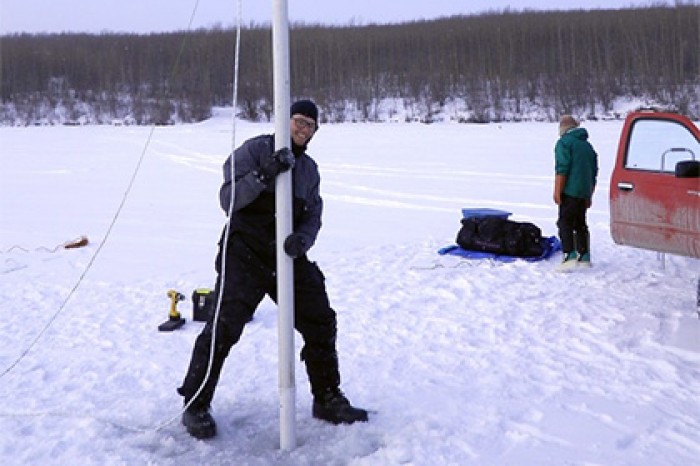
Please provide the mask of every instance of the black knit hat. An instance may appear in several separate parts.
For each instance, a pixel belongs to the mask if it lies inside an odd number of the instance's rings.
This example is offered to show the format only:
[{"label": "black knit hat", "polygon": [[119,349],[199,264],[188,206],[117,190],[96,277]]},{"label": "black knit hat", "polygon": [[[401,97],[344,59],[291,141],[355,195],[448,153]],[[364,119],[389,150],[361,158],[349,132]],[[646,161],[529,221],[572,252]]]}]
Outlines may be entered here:
[{"label": "black knit hat", "polygon": [[314,102],[310,100],[300,100],[295,102],[291,105],[290,112],[290,117],[296,114],[300,114],[305,116],[314,120],[317,128],[318,126],[318,109]]}]

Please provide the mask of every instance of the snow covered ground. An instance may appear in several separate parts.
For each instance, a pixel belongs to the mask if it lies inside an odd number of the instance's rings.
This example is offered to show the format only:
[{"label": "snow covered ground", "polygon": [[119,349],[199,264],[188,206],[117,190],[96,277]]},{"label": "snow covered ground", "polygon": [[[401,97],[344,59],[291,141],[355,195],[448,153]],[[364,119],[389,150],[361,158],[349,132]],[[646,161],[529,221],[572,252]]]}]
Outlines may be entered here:
[{"label": "snow covered ground", "polygon": [[[213,404],[220,435],[207,442],[190,438],[179,423],[181,399],[176,393],[201,323],[192,321],[191,301],[179,303],[187,325],[171,334],[156,331],[168,315],[167,289],[177,289],[189,298],[194,288],[213,285],[215,248],[224,220],[217,198],[222,162],[231,148],[231,114],[221,109],[213,119],[199,124],[154,129],[131,127],[84,127],[0,128],[0,442],[0,463],[4,465],[272,465],[691,465],[700,458],[700,325],[694,304],[699,261],[668,256],[664,268],[655,253],[616,246],[609,237],[608,186],[621,121],[584,123],[600,156],[600,181],[589,216],[594,268],[567,276],[553,272],[559,257],[546,261],[505,263],[437,255],[437,249],[454,243],[463,207],[486,207],[511,211],[514,219],[533,221],[548,235],[555,235],[556,208],[551,201],[555,123],[522,123],[478,125],[393,123],[324,125],[309,149],[320,165],[326,210],[320,239],[309,255],[321,265],[339,321],[338,345],[344,389],[353,403],[376,411],[369,423],[335,427],[313,419],[304,367],[297,361],[297,448],[287,453],[279,448],[276,307],[266,299],[228,360]],[[273,129],[270,124],[237,123],[236,141]],[[91,241],[86,248],[66,250],[58,246],[83,234]],[[145,156],[119,216],[115,217],[144,148]]]}]

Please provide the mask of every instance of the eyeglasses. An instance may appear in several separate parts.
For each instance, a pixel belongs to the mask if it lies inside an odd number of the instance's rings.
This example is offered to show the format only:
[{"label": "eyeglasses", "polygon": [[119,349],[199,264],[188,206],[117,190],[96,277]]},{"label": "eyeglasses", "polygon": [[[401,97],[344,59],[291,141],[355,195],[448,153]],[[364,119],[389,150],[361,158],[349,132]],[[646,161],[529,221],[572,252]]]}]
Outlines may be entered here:
[{"label": "eyeglasses", "polygon": [[309,121],[301,117],[293,117],[292,119],[297,126],[302,129],[306,129],[315,130],[316,126],[315,122],[311,121]]}]

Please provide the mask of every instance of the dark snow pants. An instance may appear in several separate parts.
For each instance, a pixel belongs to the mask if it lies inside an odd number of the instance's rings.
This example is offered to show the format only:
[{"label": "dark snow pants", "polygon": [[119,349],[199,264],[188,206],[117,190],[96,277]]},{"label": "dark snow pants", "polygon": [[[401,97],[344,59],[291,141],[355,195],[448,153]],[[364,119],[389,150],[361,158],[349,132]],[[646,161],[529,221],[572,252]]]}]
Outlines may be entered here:
[{"label": "dark snow pants", "polygon": [[559,231],[559,236],[562,246],[562,250],[565,254],[576,250],[580,255],[589,252],[589,232],[586,220],[586,213],[590,202],[586,199],[573,197],[562,195],[562,199],[559,208],[559,215],[557,223]]},{"label": "dark snow pants", "polygon": [[[245,326],[266,294],[270,296],[273,301],[277,302],[276,268],[274,251],[264,257],[257,253],[237,234],[231,234],[228,248],[220,248],[216,262],[217,278],[216,291],[221,290],[222,249],[226,249],[225,280],[216,330],[216,340],[211,371],[204,388],[193,402],[193,406],[208,407],[211,403],[223,364],[232,346],[238,342]],[[325,286],[325,278],[316,264],[309,261],[305,255],[294,261],[294,283],[295,327],[305,341],[301,353],[301,359],[305,362],[312,393],[319,393],[328,388],[338,387],[340,380],[336,347],[336,313],[330,306]],[[182,385],[178,390],[187,403],[194,396],[205,379],[210,356],[214,313],[212,314],[195,342],[189,367]]]}]

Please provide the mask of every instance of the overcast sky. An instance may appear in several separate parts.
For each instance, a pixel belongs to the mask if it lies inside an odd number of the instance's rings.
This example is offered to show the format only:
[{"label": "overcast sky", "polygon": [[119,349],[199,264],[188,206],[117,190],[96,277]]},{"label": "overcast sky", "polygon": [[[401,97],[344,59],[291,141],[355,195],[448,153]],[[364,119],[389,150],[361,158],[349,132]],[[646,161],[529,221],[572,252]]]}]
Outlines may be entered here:
[{"label": "overcast sky", "polygon": [[[0,34],[22,32],[36,33],[43,32],[127,32],[142,33],[186,30],[196,6],[192,28],[209,27],[217,24],[225,27],[234,26],[237,20],[238,0],[149,0],[0,0]],[[343,25],[353,22],[362,24],[399,22],[421,19],[430,19],[458,14],[472,14],[492,10],[501,10],[508,7],[514,10],[533,9],[576,9],[621,8],[650,5],[651,0],[386,0],[288,0],[288,14],[291,21]],[[242,0],[242,24],[271,22],[273,0]]]}]

